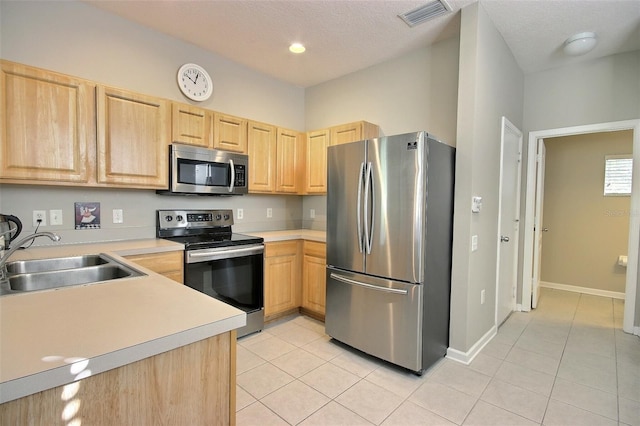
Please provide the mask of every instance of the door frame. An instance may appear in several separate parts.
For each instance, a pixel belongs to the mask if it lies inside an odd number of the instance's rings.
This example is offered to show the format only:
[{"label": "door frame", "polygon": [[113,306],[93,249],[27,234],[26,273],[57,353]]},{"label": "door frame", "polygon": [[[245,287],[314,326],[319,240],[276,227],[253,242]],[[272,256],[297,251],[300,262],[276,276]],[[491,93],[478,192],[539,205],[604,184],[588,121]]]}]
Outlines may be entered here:
[{"label": "door frame", "polygon": [[[498,321],[500,294],[500,273],[502,246],[501,241],[502,212],[503,208],[502,203],[503,179],[504,169],[504,154],[505,134],[507,130],[518,136],[518,147],[519,158],[517,170],[516,197],[516,218],[520,218],[521,191],[522,171],[522,160],[523,132],[507,119],[503,116],[501,122],[501,140],[499,189],[498,194],[498,218],[497,241],[496,281],[495,317],[494,321],[496,328],[500,325]],[[516,281],[513,288],[517,289],[517,277],[520,227],[518,226],[514,236],[515,242],[510,246],[514,253],[514,273],[513,277]],[[516,309],[517,299],[516,294],[512,295],[514,311]]]},{"label": "door frame", "polygon": [[[612,131],[633,130],[633,166],[635,170],[640,170],[640,119],[628,120],[569,127],[529,132],[528,145],[526,192],[524,224],[524,237],[522,279],[522,289],[521,310],[530,312],[531,308],[534,237],[533,233],[535,204],[536,166],[536,151],[538,139]],[[640,173],[634,173],[632,180],[632,191],[630,203],[628,257],[625,292],[625,301],[623,327],[624,332],[640,335],[640,327],[633,327],[636,313],[636,296],[637,286],[640,231]]]}]

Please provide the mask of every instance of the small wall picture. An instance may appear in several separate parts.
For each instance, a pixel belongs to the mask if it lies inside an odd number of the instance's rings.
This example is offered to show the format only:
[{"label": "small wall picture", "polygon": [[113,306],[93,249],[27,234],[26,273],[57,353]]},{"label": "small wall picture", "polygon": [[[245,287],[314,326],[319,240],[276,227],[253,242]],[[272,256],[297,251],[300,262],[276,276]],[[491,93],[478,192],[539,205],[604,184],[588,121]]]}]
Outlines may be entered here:
[{"label": "small wall picture", "polygon": [[75,202],[75,230],[84,229],[100,229],[100,202]]}]

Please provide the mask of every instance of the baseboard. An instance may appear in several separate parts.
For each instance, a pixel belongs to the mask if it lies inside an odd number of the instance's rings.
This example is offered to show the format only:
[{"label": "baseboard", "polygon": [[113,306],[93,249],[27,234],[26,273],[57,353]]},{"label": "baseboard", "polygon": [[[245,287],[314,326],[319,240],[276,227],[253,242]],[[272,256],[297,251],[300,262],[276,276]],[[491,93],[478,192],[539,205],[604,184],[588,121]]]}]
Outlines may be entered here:
[{"label": "baseboard", "polygon": [[625,293],[621,292],[616,292],[603,290],[584,287],[575,286],[571,285],[547,282],[541,281],[540,284],[541,287],[580,293],[611,298],[625,300]]},{"label": "baseboard", "polygon": [[450,347],[447,350],[446,358],[448,358],[466,365],[469,365],[477,355],[491,340],[497,333],[497,329],[495,325],[466,352],[459,351]]}]

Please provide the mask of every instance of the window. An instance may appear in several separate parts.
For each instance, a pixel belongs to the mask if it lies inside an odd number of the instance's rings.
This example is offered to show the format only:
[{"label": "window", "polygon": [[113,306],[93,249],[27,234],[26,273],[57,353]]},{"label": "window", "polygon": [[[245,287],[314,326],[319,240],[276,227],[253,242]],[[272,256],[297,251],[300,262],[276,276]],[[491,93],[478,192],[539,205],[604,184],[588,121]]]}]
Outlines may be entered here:
[{"label": "window", "polygon": [[632,184],[632,180],[633,160],[631,155],[609,155],[605,157],[605,168],[604,191],[604,196],[628,196],[631,194]]}]

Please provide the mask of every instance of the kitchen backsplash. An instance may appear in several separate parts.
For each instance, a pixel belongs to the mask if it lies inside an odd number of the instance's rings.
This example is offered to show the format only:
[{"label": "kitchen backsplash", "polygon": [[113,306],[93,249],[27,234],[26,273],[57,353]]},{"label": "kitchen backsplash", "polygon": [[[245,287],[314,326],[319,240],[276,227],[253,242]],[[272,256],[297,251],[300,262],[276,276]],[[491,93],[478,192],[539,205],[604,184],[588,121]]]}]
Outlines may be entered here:
[{"label": "kitchen backsplash", "polygon": [[[326,196],[303,196],[251,195],[226,197],[176,196],[165,196],[156,194],[154,190],[139,190],[34,186],[5,184],[0,186],[0,213],[14,215],[20,218],[24,227],[21,237],[35,231],[32,221],[34,209],[46,211],[47,226],[40,226],[39,231],[49,231],[58,233],[62,238],[62,243],[74,243],[123,240],[155,237],[155,213],[157,209],[176,209],[180,208],[197,209],[208,209],[212,208],[233,209],[235,224],[233,228],[235,232],[267,231],[305,228],[303,229],[326,230]],[[75,203],[100,203],[100,228],[75,229]],[[50,225],[50,210],[62,210],[62,225]],[[113,209],[122,210],[123,223],[113,223]],[[48,240],[38,239],[34,244],[48,245]],[[243,209],[243,218],[238,220],[238,209]],[[267,217],[267,209],[271,209],[272,217]]]}]

